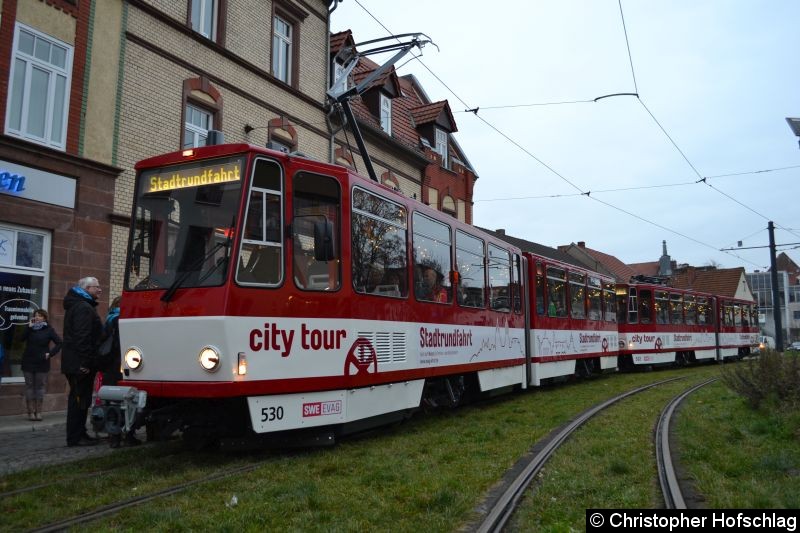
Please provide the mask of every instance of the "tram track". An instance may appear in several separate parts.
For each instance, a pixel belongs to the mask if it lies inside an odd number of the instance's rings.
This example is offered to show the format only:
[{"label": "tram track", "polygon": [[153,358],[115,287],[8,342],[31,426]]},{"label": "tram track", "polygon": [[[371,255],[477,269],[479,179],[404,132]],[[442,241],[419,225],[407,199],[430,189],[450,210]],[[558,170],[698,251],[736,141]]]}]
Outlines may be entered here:
[{"label": "tram track", "polygon": [[[120,469],[130,465],[119,465],[100,470],[95,470],[62,478],[57,478],[43,483],[39,483],[25,486],[2,492],[0,492],[0,500],[40,490],[59,485],[69,484],[100,477],[111,475],[115,473],[119,473]],[[165,453],[154,456],[153,459],[158,461],[163,460],[168,461],[181,453],[177,450],[170,450]]]},{"label": "tram track", "polygon": [[523,495],[544,465],[573,432],[596,415],[621,400],[654,387],[682,379],[684,377],[676,377],[655,382],[627,391],[587,409],[570,422],[556,429],[532,448],[532,456],[517,463],[511,472],[513,477],[505,483],[505,489],[493,499],[483,519],[473,530],[480,533],[497,532],[502,531],[515,512]]},{"label": "tram track", "polygon": [[117,513],[125,509],[133,507],[158,499],[167,497],[181,492],[194,486],[222,479],[239,474],[247,473],[258,469],[272,459],[266,459],[255,463],[231,468],[216,472],[201,478],[181,483],[150,493],[102,506],[92,510],[77,515],[28,530],[32,533],[40,533],[62,531],[72,527],[91,522]]},{"label": "tram track", "polygon": [[687,509],[687,505],[682,491],[673,460],[669,441],[671,423],[677,407],[682,403],[684,399],[697,390],[717,380],[719,378],[712,378],[691,387],[672,399],[662,411],[658,419],[655,434],[655,444],[658,475],[666,509]]}]

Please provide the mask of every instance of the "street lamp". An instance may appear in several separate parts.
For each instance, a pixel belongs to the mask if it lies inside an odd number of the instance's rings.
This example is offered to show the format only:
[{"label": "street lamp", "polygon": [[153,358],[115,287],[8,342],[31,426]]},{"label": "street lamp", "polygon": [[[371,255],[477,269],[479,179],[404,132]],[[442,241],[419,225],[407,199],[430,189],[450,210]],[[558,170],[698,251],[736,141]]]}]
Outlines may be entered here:
[{"label": "street lamp", "polygon": [[[797,137],[800,137],[800,118],[793,118],[787,117],[786,120],[793,132]],[[799,143],[800,145],[800,140]]]}]

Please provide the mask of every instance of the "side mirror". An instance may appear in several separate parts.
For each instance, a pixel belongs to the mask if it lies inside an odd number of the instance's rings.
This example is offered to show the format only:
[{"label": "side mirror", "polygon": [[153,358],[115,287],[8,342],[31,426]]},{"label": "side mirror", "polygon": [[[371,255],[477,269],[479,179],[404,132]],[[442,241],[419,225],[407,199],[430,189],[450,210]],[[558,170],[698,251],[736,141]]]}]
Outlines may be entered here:
[{"label": "side mirror", "polygon": [[333,232],[333,225],[331,221],[325,219],[314,223],[314,256],[316,261],[329,261],[335,259],[335,254]]}]

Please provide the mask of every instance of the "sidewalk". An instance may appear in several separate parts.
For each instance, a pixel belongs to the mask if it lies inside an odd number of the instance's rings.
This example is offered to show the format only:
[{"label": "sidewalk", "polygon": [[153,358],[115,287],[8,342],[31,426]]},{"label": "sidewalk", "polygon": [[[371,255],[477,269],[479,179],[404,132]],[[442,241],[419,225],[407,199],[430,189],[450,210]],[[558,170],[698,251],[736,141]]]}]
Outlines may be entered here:
[{"label": "sidewalk", "polygon": [[[82,459],[107,455],[117,451],[106,441],[100,441],[96,446],[86,446],[66,447],[66,411],[43,413],[43,421],[36,422],[27,420],[27,414],[19,415],[0,416],[0,477],[16,472],[47,465],[56,465]],[[92,435],[91,426],[87,422],[87,428]],[[144,438],[143,428],[140,438]]]},{"label": "sidewalk", "polygon": [[32,432],[39,431],[59,425],[66,426],[66,411],[55,411],[42,414],[44,420],[35,422],[28,420],[27,414],[12,415],[0,416],[0,434],[22,432]]}]

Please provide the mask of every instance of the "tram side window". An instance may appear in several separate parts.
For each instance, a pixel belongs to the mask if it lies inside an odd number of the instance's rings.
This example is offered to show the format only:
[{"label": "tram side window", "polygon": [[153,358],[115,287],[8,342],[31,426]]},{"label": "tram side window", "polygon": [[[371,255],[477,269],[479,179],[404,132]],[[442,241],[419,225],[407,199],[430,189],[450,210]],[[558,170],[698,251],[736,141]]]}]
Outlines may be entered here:
[{"label": "tram side window", "polygon": [[545,315],[545,296],[546,292],[544,271],[542,263],[537,261],[536,264],[536,311],[538,315]]},{"label": "tram side window", "polygon": [[484,245],[482,240],[458,230],[456,237],[456,261],[459,274],[459,284],[457,288],[457,300],[460,306],[475,307],[481,308],[485,307],[484,294],[485,278]]},{"label": "tram side window", "polygon": [[572,318],[581,319],[586,318],[586,276],[582,274],[571,273],[569,274],[570,282],[570,287],[571,305],[570,310]]},{"label": "tram side window", "polygon": [[602,292],[602,288],[600,279],[595,277],[590,276],[588,279],[588,317],[592,320],[600,320],[602,317],[602,300],[601,296]]},{"label": "tram side window", "polygon": [[546,270],[547,274],[548,296],[548,315],[552,317],[567,317],[567,309],[566,304],[567,300],[566,289],[566,272],[562,269],[548,267]]},{"label": "tram side window", "polygon": [[734,314],[734,325],[738,327],[742,325],[742,321],[741,306],[738,304],[734,304],[733,308]]},{"label": "tram side window", "polygon": [[638,323],[638,306],[637,289],[632,287],[629,291],[628,306],[628,324],[634,324]]},{"label": "tram side window", "polygon": [[712,316],[710,312],[710,308],[707,297],[697,297],[697,324],[702,325],[711,324],[713,323]]},{"label": "tram side window", "polygon": [[282,211],[282,190],[281,167],[273,161],[260,159],[255,162],[239,257],[239,262],[236,277],[237,282],[244,284],[277,285],[282,281],[283,251],[281,215]]},{"label": "tram side window", "polygon": [[649,289],[640,289],[639,294],[639,319],[641,324],[650,324],[652,321],[652,291]]},{"label": "tram side window", "polygon": [[490,308],[497,311],[510,312],[511,308],[511,302],[510,263],[508,251],[502,249],[496,246],[490,244],[488,247],[488,276],[490,300]]},{"label": "tram side window", "polygon": [[669,296],[667,292],[663,291],[656,291],[655,296],[656,320],[657,324],[670,324],[669,309]]},{"label": "tram side window", "polygon": [[292,223],[293,267],[292,275],[297,286],[306,290],[331,291],[339,288],[341,279],[339,258],[341,218],[340,211],[340,186],[334,178],[299,171],[293,178],[293,219]]},{"label": "tram side window", "polygon": [[616,322],[617,320],[616,301],[615,288],[613,283],[605,282],[603,284],[603,297],[604,321],[609,322]]},{"label": "tram side window", "polygon": [[522,278],[521,262],[521,258],[519,254],[512,254],[512,276],[511,280],[512,296],[512,305],[513,309],[516,314],[521,314],[522,310],[522,286],[521,282]]},{"label": "tram side window", "polygon": [[670,318],[672,324],[682,324],[684,320],[683,315],[683,300],[681,294],[670,294]]},{"label": "tram side window", "polygon": [[452,289],[450,281],[451,263],[451,230],[449,225],[437,221],[415,212],[413,216],[413,251],[415,295],[417,300],[441,303],[449,303],[452,299]]},{"label": "tram side window", "polygon": [[751,305],[751,318],[750,325],[754,327],[758,325],[759,324],[758,319],[758,309],[757,305],[753,305],[752,307]]},{"label": "tram side window", "polygon": [[352,195],[352,222],[351,235],[353,287],[356,292],[385,296],[406,297],[408,293],[407,246],[407,212],[404,207],[361,189],[354,188]]},{"label": "tram side window", "polygon": [[734,326],[733,315],[733,306],[730,304],[724,304],[724,320],[723,322],[725,326]]},{"label": "tram side window", "polygon": [[616,304],[617,322],[621,324],[625,324],[627,319],[628,297],[628,293],[626,288],[622,287],[616,287]]},{"label": "tram side window", "polygon": [[694,296],[689,295],[685,295],[684,297],[685,319],[687,324],[693,325],[697,323],[697,315],[696,300]]}]

